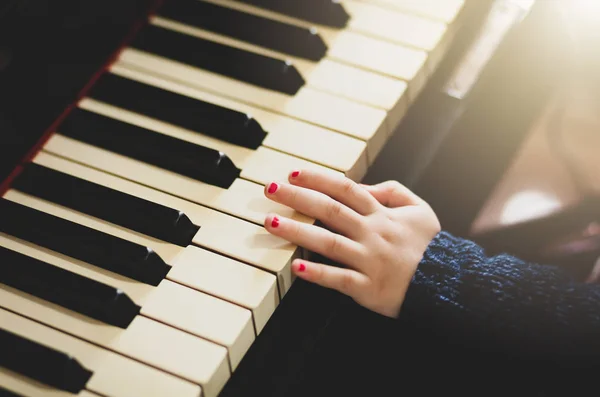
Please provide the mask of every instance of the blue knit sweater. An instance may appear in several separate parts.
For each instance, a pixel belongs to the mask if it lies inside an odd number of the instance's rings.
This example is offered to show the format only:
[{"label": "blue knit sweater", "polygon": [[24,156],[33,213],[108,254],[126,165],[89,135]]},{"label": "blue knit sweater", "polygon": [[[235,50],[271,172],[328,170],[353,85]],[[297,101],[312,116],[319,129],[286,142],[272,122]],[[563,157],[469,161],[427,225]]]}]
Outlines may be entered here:
[{"label": "blue knit sweater", "polygon": [[488,257],[482,248],[471,241],[453,236],[446,232],[441,232],[431,242],[420,264],[409,288],[399,320],[442,331],[449,338],[456,338],[457,343],[464,344],[480,349],[494,350],[513,355],[534,355],[557,358],[575,358],[580,364],[582,359],[600,361],[600,286],[575,281],[561,268],[525,262],[507,254]]}]

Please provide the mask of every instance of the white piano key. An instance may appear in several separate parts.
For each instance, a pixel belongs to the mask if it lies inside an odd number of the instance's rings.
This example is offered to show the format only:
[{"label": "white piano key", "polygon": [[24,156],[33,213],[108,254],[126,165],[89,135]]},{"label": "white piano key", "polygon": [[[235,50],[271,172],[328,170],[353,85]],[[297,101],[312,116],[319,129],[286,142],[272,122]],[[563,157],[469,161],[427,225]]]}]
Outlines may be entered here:
[{"label": "white piano key", "polygon": [[140,72],[169,79],[174,79],[179,82],[274,112],[311,123],[340,132],[367,142],[369,156],[375,156],[373,137],[382,146],[379,142],[389,135],[389,129],[385,121],[387,113],[383,110],[367,106],[305,86],[292,96],[263,88],[178,62],[137,50],[130,49],[122,54],[119,61],[111,67],[111,71],[120,74],[123,69]]},{"label": "white piano key", "polygon": [[[0,328],[4,329],[41,344],[64,352],[73,356],[85,367],[94,372],[86,386],[90,392],[112,397],[148,396],[153,397],[163,397],[175,395],[185,397],[198,397],[201,393],[201,388],[197,385],[105,349],[29,319],[25,318],[26,314],[16,314],[4,309],[0,308]],[[18,391],[22,390],[28,393],[35,393],[41,386],[25,379],[18,379],[11,376],[11,380],[6,379],[7,372],[0,370],[1,377],[6,384]],[[0,301],[0,306],[4,307],[8,306],[13,307],[10,294],[5,293],[4,289],[0,287],[0,293],[3,297]],[[46,388],[43,395],[51,395]]]},{"label": "white piano key", "polygon": [[[297,251],[291,244],[288,251],[272,250],[272,245],[263,243],[268,240],[280,242],[273,245],[280,248],[285,242],[269,235],[265,229],[257,226],[164,193],[76,163],[42,152],[34,158],[33,162],[76,177],[182,211],[196,224],[202,226],[193,240],[195,244],[257,266],[252,267],[209,251],[193,246],[161,249],[162,244],[153,239],[136,234],[127,234],[127,240],[150,246],[173,266],[167,277],[172,280],[240,305],[253,311],[256,327],[259,332],[273,312],[279,300],[275,275],[259,270],[258,266],[277,272],[273,269],[288,269],[290,261],[297,255]],[[291,276],[281,278],[289,281],[279,286],[284,292],[291,282]],[[214,225],[221,225],[215,229]]]},{"label": "white piano key", "polygon": [[[150,22],[155,25],[181,33],[220,43],[232,47],[279,59],[291,61],[296,68],[306,81],[306,85],[326,92],[387,111],[390,128],[394,128],[405,112],[408,104],[407,87],[406,82],[326,58],[316,62],[290,56],[286,54],[252,44],[161,17],[153,17]],[[129,56],[129,52],[143,52],[136,49],[125,49],[121,55],[125,61]]]},{"label": "white piano key", "polygon": [[313,223],[311,219],[289,208],[270,201],[264,195],[264,186],[239,178],[227,189],[213,186],[179,174],[86,144],[61,135],[58,130],[46,143],[43,150],[54,154],[124,178],[168,193],[249,221],[257,224],[262,225],[267,213],[274,212],[287,216],[302,222]]},{"label": "white piano key", "polygon": [[223,152],[231,159],[236,166],[242,170],[241,177],[263,185],[273,180],[287,180],[288,175],[292,170],[306,168],[339,174],[340,172],[309,161],[285,154],[263,146],[255,150],[250,149],[225,142],[194,131],[189,130],[146,116],[126,110],[85,97],[78,106],[84,109],[114,119],[138,126],[194,144],[203,146]]},{"label": "white piano key", "polygon": [[351,18],[348,25],[347,29],[362,33],[366,35],[427,51],[429,53],[434,52],[446,33],[446,24],[439,22],[366,3],[359,0],[341,0],[342,5]]},{"label": "white piano key", "polygon": [[319,125],[367,142],[368,158],[374,158],[383,145],[389,133],[385,111],[363,105],[307,87],[302,87],[297,94],[293,96],[269,90],[148,53],[131,49],[121,55],[120,60],[111,67],[111,71],[120,75],[142,73],[171,80],[252,105],[276,113]]},{"label": "white piano key", "polygon": [[465,3],[465,0],[360,0],[362,1],[387,7],[391,9],[412,13],[427,18],[440,21],[449,24],[455,23],[456,18],[464,7]]},{"label": "white piano key", "polygon": [[419,90],[419,86],[425,77],[425,65],[427,57],[427,52],[365,35],[348,28],[342,29],[337,29],[310,23],[291,17],[249,5],[228,0],[209,0],[212,2],[234,8],[250,14],[257,15],[300,26],[309,27],[315,27],[329,48],[326,58],[348,64],[406,81],[409,85],[409,90],[412,98]]},{"label": "white piano key", "polygon": [[[125,329],[102,323],[2,284],[0,284],[0,306],[87,341],[161,369],[182,378],[202,386],[205,396],[216,396],[230,377],[230,370],[227,358],[227,349],[224,347],[143,316],[137,316],[129,326]],[[0,233],[0,246],[43,261],[50,264],[87,277],[93,276],[97,281],[104,282],[111,278],[113,284],[118,280],[121,286],[126,287],[127,294],[135,301],[141,301],[149,292],[143,291],[147,285],[97,269],[80,261],[74,260]]]},{"label": "white piano key", "polygon": [[[228,348],[231,364],[235,368],[253,341],[254,335],[250,312],[232,304],[164,280],[157,288],[122,277],[113,273],[91,266],[83,273],[84,267],[70,266],[68,270],[118,288],[126,292],[142,309],[141,313],[150,317],[220,344]],[[132,232],[77,212],[10,189],[4,198],[55,216],[152,248],[167,262],[177,261],[176,256],[186,248],[148,238],[139,238]],[[197,308],[193,314],[182,305],[186,298],[188,303]],[[199,319],[196,323],[189,324],[189,316]]]}]

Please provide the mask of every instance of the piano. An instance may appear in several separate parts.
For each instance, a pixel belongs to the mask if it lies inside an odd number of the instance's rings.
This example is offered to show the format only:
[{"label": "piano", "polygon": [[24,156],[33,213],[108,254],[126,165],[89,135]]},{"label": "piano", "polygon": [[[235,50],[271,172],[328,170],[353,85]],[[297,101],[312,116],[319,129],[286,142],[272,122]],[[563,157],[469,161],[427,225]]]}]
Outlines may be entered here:
[{"label": "piano", "polygon": [[266,354],[286,354],[271,345],[268,353],[259,347],[272,343],[296,303],[292,296],[309,287],[292,278],[290,261],[309,253],[267,233],[261,225],[267,212],[275,212],[309,223],[316,221],[265,199],[263,185],[284,178],[294,168],[315,168],[362,180],[413,103],[447,55],[473,3],[463,0],[229,0],[111,1],[93,2],[25,0],[3,2],[0,8],[0,177],[2,182],[0,216],[0,394],[20,396],[186,396],[252,395],[248,380],[253,370],[268,378],[264,365]]}]

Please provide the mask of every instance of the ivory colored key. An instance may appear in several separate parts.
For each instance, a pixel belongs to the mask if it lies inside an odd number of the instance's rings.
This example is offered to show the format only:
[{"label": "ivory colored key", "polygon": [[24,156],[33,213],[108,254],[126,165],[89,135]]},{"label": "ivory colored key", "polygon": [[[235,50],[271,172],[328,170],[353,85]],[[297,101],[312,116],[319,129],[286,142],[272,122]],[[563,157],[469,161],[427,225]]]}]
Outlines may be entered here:
[{"label": "ivory colored key", "polygon": [[[210,121],[211,126],[220,123],[219,119],[222,115],[214,116],[209,114],[200,116],[196,113],[200,110],[210,112],[206,104],[248,115],[268,132],[257,153],[264,153],[266,148],[294,155],[284,157],[293,162],[298,157],[342,172],[352,179],[359,180],[367,171],[366,145],[363,141],[287,117],[253,107],[175,82],[159,78],[143,73],[115,68],[115,73],[108,73],[101,78],[80,104],[81,108],[95,111],[114,118],[120,116],[121,112],[109,111],[110,107],[101,107],[98,102],[152,118],[140,125],[144,118],[130,117],[119,119],[150,129],[157,129],[161,132],[169,134],[170,126],[176,126],[195,132],[184,136],[194,136],[194,142],[226,153],[238,167],[244,168],[249,159],[259,156],[252,148],[232,142],[233,138],[220,136],[219,132],[206,133],[205,128],[212,128],[203,123],[203,118],[216,117]],[[177,108],[177,112],[161,108],[165,102]],[[118,94],[124,89],[130,93],[126,96]],[[144,101],[137,100],[137,95],[144,96]],[[252,174],[242,173],[242,176],[252,178]],[[234,127],[229,127],[228,131],[235,131]],[[183,139],[182,135],[170,135]],[[331,147],[340,148],[332,152]]]},{"label": "ivory colored key", "polygon": [[410,12],[431,19],[441,21],[447,24],[452,24],[464,6],[465,0],[362,0],[362,1],[383,6],[401,11]]},{"label": "ivory colored key", "polygon": [[[359,0],[341,0],[340,2],[346,12],[350,17],[346,26],[340,32],[353,32],[381,40],[386,41],[416,49],[426,51],[428,55],[426,75],[435,68],[446,51],[450,36],[447,31],[447,27],[445,23],[405,12],[401,8],[387,7],[380,7],[380,4],[372,4]],[[328,45],[338,37],[339,32],[325,26],[316,26]],[[300,26],[311,26],[311,22],[300,19],[293,19],[294,23]],[[412,90],[412,98],[420,90],[421,85],[417,84]],[[230,1],[228,0],[204,0],[208,1]],[[284,17],[288,22],[290,17]]]},{"label": "ivory colored key", "polygon": [[[106,348],[161,369],[202,386],[205,396],[216,396],[230,377],[230,372],[226,348],[159,322],[144,316],[137,316],[125,330],[96,321],[5,285],[0,285],[0,305],[7,309]],[[98,270],[82,262],[62,256],[6,235],[0,235],[0,245],[7,249],[42,261],[70,272],[94,279],[105,284],[119,284],[130,297],[140,303],[149,298],[153,287]],[[186,313],[177,313],[177,306],[171,306],[170,319],[184,318]],[[158,313],[153,312],[152,315],[158,317]]]},{"label": "ivory colored key", "polygon": [[342,0],[342,4],[351,17],[348,29],[378,38],[388,40],[414,48],[426,51],[428,55],[427,60],[427,74],[437,66],[446,52],[454,32],[450,33],[446,24],[419,16],[366,3],[359,0]]},{"label": "ivory colored key", "polygon": [[[413,98],[420,90],[426,78],[426,69],[427,51],[412,48],[390,41],[383,40],[353,30],[348,27],[343,29],[337,29],[321,25],[315,26],[328,47],[327,59],[333,60],[352,65],[403,80],[408,83],[409,97]],[[209,0],[215,3],[224,5],[253,15],[257,15],[295,25],[313,27],[312,23],[238,1],[224,0]],[[365,20],[364,24],[368,24],[376,33],[381,30],[377,27],[377,20],[369,22]],[[348,24],[352,24],[351,19]]]},{"label": "ivory colored key", "polygon": [[[175,2],[165,3],[156,11],[163,17],[232,37],[267,48],[310,60],[317,61],[325,56],[327,47],[315,29],[304,28],[254,16],[212,3],[204,1],[190,0],[179,0]],[[306,10],[310,7],[301,7]]]},{"label": "ivory colored key", "polygon": [[[158,254],[146,246],[128,241],[51,215],[5,199],[0,198],[0,217],[4,220],[0,225],[0,231],[18,238],[44,247],[67,256],[75,258],[93,265],[149,285],[158,286],[171,268]],[[112,293],[108,298],[108,302],[114,302]],[[109,203],[117,209],[118,203]],[[73,190],[70,194],[78,194]]]},{"label": "ivory colored key", "polygon": [[69,115],[60,126],[61,134],[78,141],[122,155],[190,178],[211,185],[226,189],[230,187],[234,180],[239,177],[240,171],[226,154],[219,151],[162,134],[89,111],[79,108],[71,110]]},{"label": "ivory colored key", "polygon": [[[157,288],[146,287],[145,293],[138,298],[127,292],[132,280],[122,284],[122,273],[117,269],[108,269],[114,278],[104,276],[104,268],[98,272],[92,271],[98,267],[93,267],[89,274],[81,274],[78,268],[68,270],[116,288],[132,298],[135,304],[141,307],[141,314],[145,315],[223,345],[228,348],[231,365],[235,368],[254,340],[254,332],[249,311],[227,302],[163,279]],[[24,194],[8,191],[11,200],[0,201],[4,208],[9,207],[22,218],[28,219],[27,224],[37,224],[44,235],[48,232],[47,227],[58,226],[63,229],[55,232],[61,233],[69,227],[79,229],[80,234],[85,235],[94,230],[81,225],[86,223],[84,216],[72,211],[57,209],[54,205]],[[39,246],[90,264],[95,265],[94,259],[85,253],[76,253],[72,256],[68,247],[56,247],[56,237],[40,238],[39,234],[32,239],[27,238],[32,235],[15,229],[14,237],[28,241]],[[118,228],[106,229],[107,234],[119,243]],[[95,251],[94,240],[87,242],[88,251]],[[60,238],[64,241],[77,239],[74,237]],[[107,243],[101,246],[108,250]],[[47,219],[56,220],[48,224]],[[87,262],[84,257],[91,259]]]},{"label": "ivory colored key", "polygon": [[[358,0],[365,3],[369,3],[397,13],[410,14],[426,19],[440,26],[445,24],[445,32],[437,40],[436,46],[431,48],[419,47],[428,50],[427,70],[432,72],[442,59],[448,48],[458,28],[458,16],[464,6],[464,0]],[[432,35],[433,30],[428,31],[422,30],[419,35],[415,34],[418,40],[424,40],[432,42],[435,35]],[[344,1],[344,6],[350,11],[349,2]],[[356,4],[357,0],[352,0]]]},{"label": "ivory colored key", "polygon": [[[290,61],[306,81],[306,85],[332,94],[350,99],[357,102],[384,109],[388,112],[389,125],[392,129],[399,121],[406,109],[408,101],[406,93],[406,83],[402,81],[328,59],[324,59],[317,61],[311,61],[298,57],[291,56],[282,49],[278,51],[264,47],[256,42],[250,42],[242,37],[234,38],[228,35],[229,26],[225,21],[219,25],[220,31],[211,26],[207,27],[199,20],[197,25],[193,23],[194,17],[187,15],[180,15],[171,10],[185,4],[179,2],[169,3],[167,8],[159,12],[159,16],[153,17],[151,21],[153,25],[163,27],[177,32],[212,41],[235,48],[278,59]],[[190,6],[194,4],[198,7],[202,8],[207,5],[213,6],[238,16],[257,18],[268,23],[276,22],[269,19],[247,14],[225,6],[194,0],[184,3]],[[122,57],[126,58],[129,51],[140,51],[134,48],[124,50]],[[268,30],[269,26],[262,27],[254,26],[259,31]],[[145,51],[161,56],[159,52]],[[246,22],[256,24],[256,20]],[[222,17],[227,19],[227,14]]]},{"label": "ivory colored key", "polygon": [[[155,190],[69,161],[43,152],[38,154],[33,161],[37,164],[125,193],[177,209],[185,213],[193,222],[202,226],[193,239],[194,243],[238,259],[270,270],[279,275],[281,290],[285,292],[291,284],[291,273],[287,273],[291,261],[297,254],[295,247],[271,235],[262,228]],[[161,251],[162,256],[172,267],[167,278],[240,305],[252,310],[257,331],[260,332],[273,312],[279,300],[275,276],[253,267],[200,248],[188,246],[184,249]],[[133,241],[154,247],[156,241],[138,236]]]},{"label": "ivory colored key", "polygon": [[[35,342],[64,352],[73,356],[84,366],[94,373],[86,385],[89,394],[82,392],[79,397],[89,397],[91,393],[112,397],[123,397],[138,396],[161,397],[169,396],[198,397],[201,393],[201,388],[197,385],[87,342],[19,315],[0,308],[0,328],[29,339]],[[42,386],[25,378],[12,376],[14,375],[0,367],[0,383],[10,390],[27,395],[36,396],[40,395],[62,397],[61,393],[51,393],[46,386]],[[0,306],[6,306],[11,303],[5,290],[0,287],[0,295],[4,296],[0,302]]]},{"label": "ivory colored key", "polygon": [[240,101],[261,108],[340,132],[367,142],[369,156],[377,155],[373,146],[368,144],[371,139],[381,140],[388,136],[389,128],[385,122],[386,114],[384,110],[371,107],[323,92],[307,86],[303,87],[293,96],[263,88],[165,58],[139,51],[132,50],[121,56],[111,71],[117,66],[169,79]]},{"label": "ivory colored key", "polygon": [[351,17],[347,28],[360,33],[427,51],[429,53],[434,52],[442,40],[446,30],[446,24],[413,15],[391,10],[357,0],[341,0],[341,4]]},{"label": "ivory colored key", "polygon": [[[199,227],[195,224],[181,211],[130,195],[33,163],[27,163],[11,184],[11,188],[19,191],[72,209],[158,239],[184,247],[190,244]],[[139,254],[134,254],[138,260],[136,264],[148,263],[152,259],[158,259],[146,252],[141,259]],[[154,261],[149,269],[162,268],[160,261]],[[149,271],[145,270],[141,272],[132,272],[131,278]],[[144,277],[141,281],[154,285],[148,278]],[[165,276],[160,272],[155,272],[156,276]],[[163,278],[155,277],[159,281]]]},{"label": "ivory colored key", "polygon": [[[0,247],[0,257],[6,265],[4,271],[0,273],[0,283],[45,301],[59,306],[101,323],[126,329],[139,313],[140,307],[129,297],[127,293],[117,287],[72,272],[53,265],[39,259],[31,257],[7,248]],[[19,237],[9,236],[15,240]]]},{"label": "ivory colored key", "polygon": [[[250,311],[238,306],[163,279],[156,289],[146,284],[136,283],[136,280],[125,279],[119,274],[88,265],[85,273],[75,265],[64,265],[59,266],[75,273],[117,288],[125,292],[141,309],[141,314],[215,342],[227,347],[232,368],[235,368],[254,340],[254,333]],[[133,233],[88,217],[79,213],[10,189],[4,197],[9,200],[68,221],[95,229],[116,237],[136,242],[153,249],[163,257],[171,259],[185,248],[165,243],[159,246],[157,242],[152,245],[150,239],[138,238]]]},{"label": "ivory colored key", "polygon": [[138,33],[133,41],[128,44],[134,48],[156,54],[239,80],[260,87],[293,96],[306,83],[295,67],[285,60],[273,58],[223,45],[209,40],[204,40],[152,25],[147,25]]},{"label": "ivory colored key", "polygon": [[[304,222],[311,223],[315,221],[289,208],[273,202],[264,197],[264,186],[240,178],[236,179],[230,187],[226,189],[203,183],[188,177],[102,149],[75,140],[58,134],[51,136],[43,150],[104,171],[140,183],[191,201],[261,225],[263,224],[266,214],[273,212]],[[283,174],[280,165],[273,167],[271,162],[271,167],[260,169],[270,172]],[[268,178],[272,180],[282,180],[282,178]]]}]

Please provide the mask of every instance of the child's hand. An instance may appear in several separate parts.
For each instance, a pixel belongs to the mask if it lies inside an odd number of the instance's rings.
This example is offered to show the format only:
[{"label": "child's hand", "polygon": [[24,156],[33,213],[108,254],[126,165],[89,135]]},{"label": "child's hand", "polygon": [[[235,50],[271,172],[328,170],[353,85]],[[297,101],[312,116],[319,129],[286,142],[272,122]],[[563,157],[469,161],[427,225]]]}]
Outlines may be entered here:
[{"label": "child's hand", "polygon": [[291,268],[299,277],[326,287],[335,289],[350,296],[358,303],[371,310],[393,318],[398,315],[410,282],[428,245],[440,230],[439,221],[430,206],[409,190],[398,183],[389,181],[378,185],[370,186],[359,185],[344,177],[307,170],[291,172],[289,179],[290,184],[270,183],[265,188],[265,196],[277,202],[283,204],[320,221],[333,231],[313,225],[304,224],[272,213],[265,220],[265,227],[271,233],[347,266],[347,268],[338,268],[302,260],[295,260]]}]

